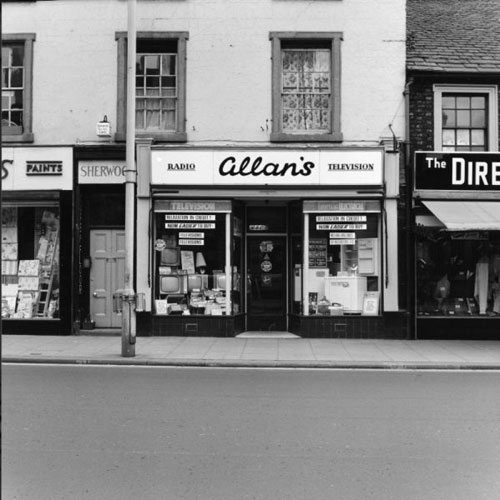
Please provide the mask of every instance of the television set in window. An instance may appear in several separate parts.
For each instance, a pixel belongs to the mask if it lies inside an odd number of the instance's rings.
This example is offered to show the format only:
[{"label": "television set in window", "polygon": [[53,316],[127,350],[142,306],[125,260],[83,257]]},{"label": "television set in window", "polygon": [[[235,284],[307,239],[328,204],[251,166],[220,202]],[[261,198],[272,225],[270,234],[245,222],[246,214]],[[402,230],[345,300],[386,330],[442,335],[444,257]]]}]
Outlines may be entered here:
[{"label": "television set in window", "polygon": [[159,286],[160,290],[160,294],[182,294],[186,293],[185,286],[185,275],[170,275],[160,276]]},{"label": "television set in window", "polygon": [[162,266],[180,266],[180,248],[176,247],[174,248],[166,248],[161,251],[161,255],[160,264]]},{"label": "television set in window", "polygon": [[188,292],[192,292],[194,290],[202,290],[208,288],[208,275],[198,274],[190,274],[187,278],[187,284]]},{"label": "television set in window", "polygon": [[218,274],[214,274],[214,288],[224,290],[228,289],[227,288],[227,284],[226,275],[222,273]]}]

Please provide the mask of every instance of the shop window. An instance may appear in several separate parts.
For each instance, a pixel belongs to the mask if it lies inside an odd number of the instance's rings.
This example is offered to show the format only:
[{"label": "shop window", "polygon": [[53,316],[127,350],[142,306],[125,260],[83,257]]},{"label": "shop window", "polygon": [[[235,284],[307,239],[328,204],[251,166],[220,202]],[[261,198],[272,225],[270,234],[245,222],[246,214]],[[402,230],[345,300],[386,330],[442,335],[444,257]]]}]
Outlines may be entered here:
[{"label": "shop window", "polygon": [[230,202],[172,201],[157,202],[154,215],[155,223],[154,256],[155,286],[155,313],[171,315],[200,315],[221,316],[239,313],[242,309],[241,299],[242,225],[241,219],[237,214],[231,215]]},{"label": "shop window", "polygon": [[[137,36],[136,75],[136,132],[137,136],[153,137],[157,141],[185,142],[187,138],[185,130],[185,89],[186,69],[185,65],[187,33],[139,32]],[[124,140],[126,132],[126,33],[118,33],[116,37],[118,41],[118,58],[119,62],[117,140]]]},{"label": "shop window", "polygon": [[2,35],[2,139],[6,142],[33,142],[32,125],[32,75],[34,34],[20,34],[16,35]]},{"label": "shop window", "polygon": [[380,207],[378,202],[361,201],[345,202],[333,201],[331,202],[305,202],[304,206],[306,231],[304,243],[307,247],[307,262],[303,262],[301,269],[295,269],[295,301],[300,300],[305,289],[302,312],[309,314],[341,315],[348,314],[378,315],[380,311]]},{"label": "shop window", "polygon": [[271,141],[342,141],[342,136],[340,129],[340,49],[341,33],[271,33],[273,57],[273,127]]},{"label": "shop window", "polygon": [[498,143],[498,123],[497,86],[461,87],[434,85],[435,103],[435,149],[442,151],[487,151],[495,148]]},{"label": "shop window", "polygon": [[417,224],[416,230],[417,300],[417,315],[422,316],[433,316],[462,317],[484,315],[495,316],[500,314],[500,231],[447,231],[442,227]]},{"label": "shop window", "polygon": [[58,206],[48,203],[33,207],[26,204],[7,204],[2,207],[2,318],[27,319],[59,318],[59,277],[60,215]]}]

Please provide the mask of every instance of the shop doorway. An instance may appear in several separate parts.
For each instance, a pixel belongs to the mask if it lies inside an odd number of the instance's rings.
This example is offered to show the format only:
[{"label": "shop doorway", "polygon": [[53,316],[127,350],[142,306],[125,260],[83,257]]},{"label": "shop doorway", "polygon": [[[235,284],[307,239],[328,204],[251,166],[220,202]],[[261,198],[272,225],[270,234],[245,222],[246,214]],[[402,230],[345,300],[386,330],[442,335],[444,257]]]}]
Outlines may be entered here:
[{"label": "shop doorway", "polygon": [[262,235],[248,234],[246,248],[248,277],[247,282],[247,331],[285,331],[287,327],[287,312],[286,308],[287,300],[287,237],[283,235],[262,234]]},{"label": "shop doorway", "polygon": [[90,314],[97,328],[117,328],[121,326],[121,314],[113,312],[113,293],[119,289],[123,289],[125,281],[125,232],[121,229],[99,229],[90,231],[90,253],[91,257],[90,280]]}]

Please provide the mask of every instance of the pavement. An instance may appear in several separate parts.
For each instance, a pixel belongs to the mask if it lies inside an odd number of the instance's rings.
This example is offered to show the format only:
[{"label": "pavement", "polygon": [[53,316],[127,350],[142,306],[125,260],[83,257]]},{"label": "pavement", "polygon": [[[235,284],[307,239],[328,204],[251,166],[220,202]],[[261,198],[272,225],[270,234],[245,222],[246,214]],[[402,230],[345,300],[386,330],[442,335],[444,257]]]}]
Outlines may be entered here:
[{"label": "pavement", "polygon": [[137,337],[135,347],[135,357],[123,357],[121,351],[121,337],[119,333],[110,334],[96,333],[65,336],[28,335],[2,335],[2,363],[40,363],[108,365],[178,366],[229,367],[335,368],[340,369],[358,368],[365,369],[399,369],[500,370],[500,341],[451,340],[338,339],[304,339],[285,332],[273,336],[265,333],[249,332],[236,338],[204,337]]}]

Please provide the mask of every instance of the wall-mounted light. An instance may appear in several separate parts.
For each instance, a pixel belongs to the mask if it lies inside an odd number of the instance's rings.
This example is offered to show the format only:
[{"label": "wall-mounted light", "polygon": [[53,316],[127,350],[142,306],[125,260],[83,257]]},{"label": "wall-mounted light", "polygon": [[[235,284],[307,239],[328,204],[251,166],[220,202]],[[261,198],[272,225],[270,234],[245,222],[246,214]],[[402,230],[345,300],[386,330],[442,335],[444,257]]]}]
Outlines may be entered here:
[{"label": "wall-mounted light", "polygon": [[106,115],[104,115],[103,120],[97,123],[96,132],[96,133],[98,137],[111,137],[111,125],[108,121]]}]

